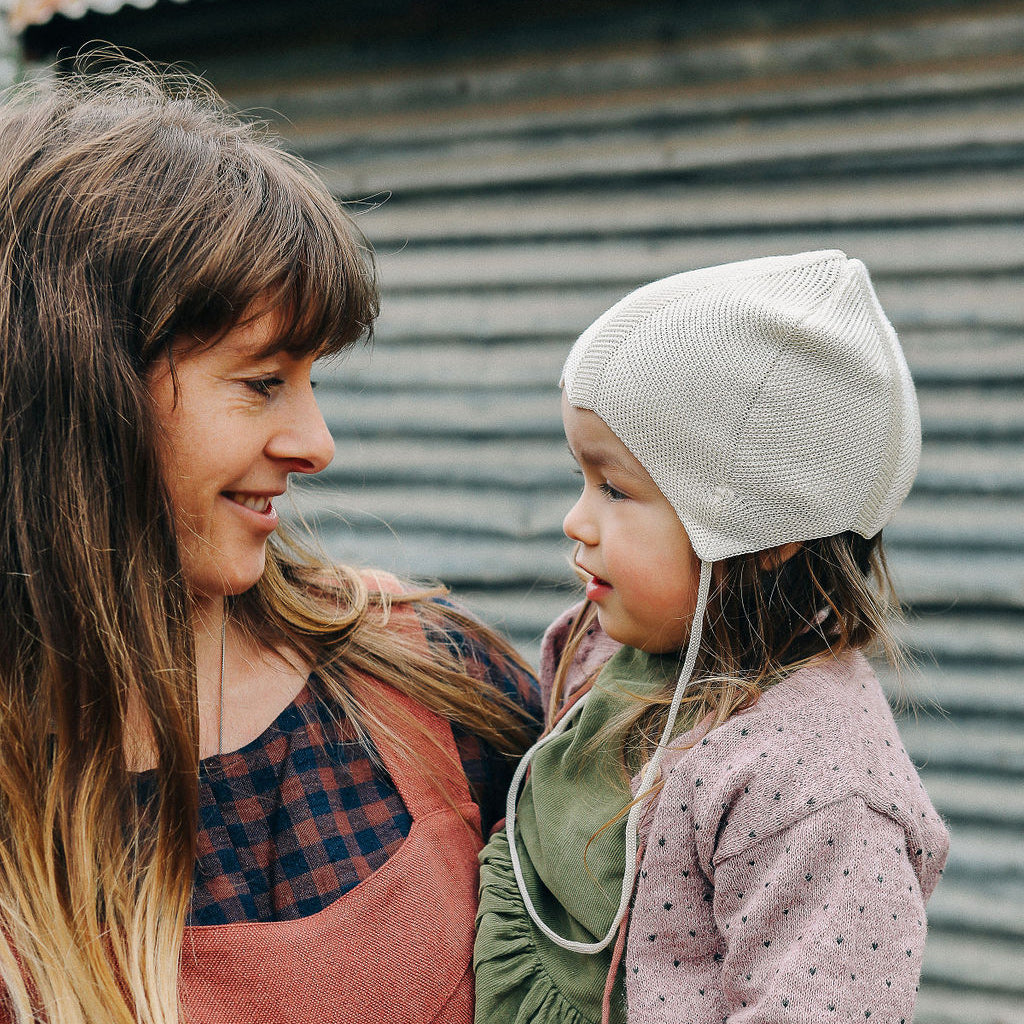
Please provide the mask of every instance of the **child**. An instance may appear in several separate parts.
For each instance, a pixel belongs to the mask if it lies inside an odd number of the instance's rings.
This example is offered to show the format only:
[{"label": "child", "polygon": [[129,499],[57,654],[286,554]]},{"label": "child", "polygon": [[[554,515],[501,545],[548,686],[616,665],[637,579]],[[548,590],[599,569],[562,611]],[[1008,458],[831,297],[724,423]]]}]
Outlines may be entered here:
[{"label": "child", "polygon": [[563,415],[569,447],[583,474],[583,494],[565,519],[588,598],[545,635],[545,679],[556,724],[524,757],[510,793],[506,826],[483,851],[476,949],[477,1022],[547,1022],[910,1021],[925,938],[924,904],[941,875],[949,838],[899,740],[888,703],[861,650],[876,645],[896,655],[885,617],[890,592],[879,533],[908,493],[919,459],[920,431],[914,388],[902,353],[861,262],[828,251],[759,259],[672,276],[630,293],[580,336],[563,369]]}]

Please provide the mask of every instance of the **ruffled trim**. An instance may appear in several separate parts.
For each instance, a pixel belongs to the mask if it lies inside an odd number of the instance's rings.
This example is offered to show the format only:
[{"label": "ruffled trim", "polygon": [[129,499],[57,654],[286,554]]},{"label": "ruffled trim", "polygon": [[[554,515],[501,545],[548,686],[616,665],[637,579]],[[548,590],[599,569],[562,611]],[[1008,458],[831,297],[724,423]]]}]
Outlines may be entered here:
[{"label": "ruffled trim", "polygon": [[533,928],[520,896],[513,872],[506,831],[502,830],[493,835],[480,855],[480,902],[477,917],[477,938],[474,953],[474,968],[477,980],[476,1021],[484,1024],[600,1024],[600,994],[595,1020],[585,1016],[562,993],[541,962],[534,941]]}]

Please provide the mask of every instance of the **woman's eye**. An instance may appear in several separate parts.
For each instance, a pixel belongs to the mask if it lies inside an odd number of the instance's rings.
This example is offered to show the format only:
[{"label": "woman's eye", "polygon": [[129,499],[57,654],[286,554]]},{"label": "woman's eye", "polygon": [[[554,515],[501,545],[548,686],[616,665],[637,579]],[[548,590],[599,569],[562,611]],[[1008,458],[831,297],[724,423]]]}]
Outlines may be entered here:
[{"label": "woman's eye", "polygon": [[280,386],[285,382],[281,379],[276,377],[267,377],[247,380],[245,383],[248,388],[260,396],[266,397],[270,395],[274,389]]},{"label": "woman's eye", "polygon": [[617,489],[607,481],[605,481],[600,486],[601,491],[611,500],[616,501],[625,499],[627,495]]}]

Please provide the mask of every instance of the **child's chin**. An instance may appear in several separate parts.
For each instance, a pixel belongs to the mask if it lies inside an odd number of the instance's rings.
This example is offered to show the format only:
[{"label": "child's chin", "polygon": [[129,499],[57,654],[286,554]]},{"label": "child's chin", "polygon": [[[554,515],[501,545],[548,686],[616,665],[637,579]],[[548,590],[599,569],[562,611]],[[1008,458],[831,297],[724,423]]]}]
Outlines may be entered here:
[{"label": "child's chin", "polygon": [[597,618],[598,622],[602,629],[609,638],[623,645],[639,649],[646,650],[644,637],[635,629],[630,629],[628,624],[624,624],[614,615],[607,612],[599,607]]},{"label": "child's chin", "polygon": [[599,625],[609,638],[624,645],[652,654],[680,654],[685,646],[688,636],[649,635],[636,628],[631,629],[616,621],[614,616],[606,614],[599,608],[597,617]]},{"label": "child's chin", "polygon": [[628,641],[620,638],[619,634],[620,632],[616,627],[614,616],[610,616],[599,604],[597,607],[597,621],[601,628],[607,636],[620,643],[624,643],[628,645]]}]

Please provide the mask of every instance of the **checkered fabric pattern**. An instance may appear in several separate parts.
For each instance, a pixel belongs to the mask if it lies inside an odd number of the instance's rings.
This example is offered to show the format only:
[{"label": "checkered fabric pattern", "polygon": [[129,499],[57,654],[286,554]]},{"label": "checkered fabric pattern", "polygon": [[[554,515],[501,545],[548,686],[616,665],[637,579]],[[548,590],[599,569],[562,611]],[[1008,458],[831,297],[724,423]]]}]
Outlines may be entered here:
[{"label": "checkered fabric pattern", "polygon": [[[388,773],[368,756],[339,710],[319,696],[313,679],[260,737],[240,750],[203,760],[200,773],[200,822],[197,860],[190,923],[200,925],[292,919],[318,913],[382,865],[402,844],[413,822]],[[506,694],[541,721],[543,716],[536,681],[470,633],[436,633],[426,630],[430,645],[452,644],[481,683]],[[458,728],[453,731],[472,794],[480,806],[485,834],[504,813],[504,797],[516,763]]]}]

